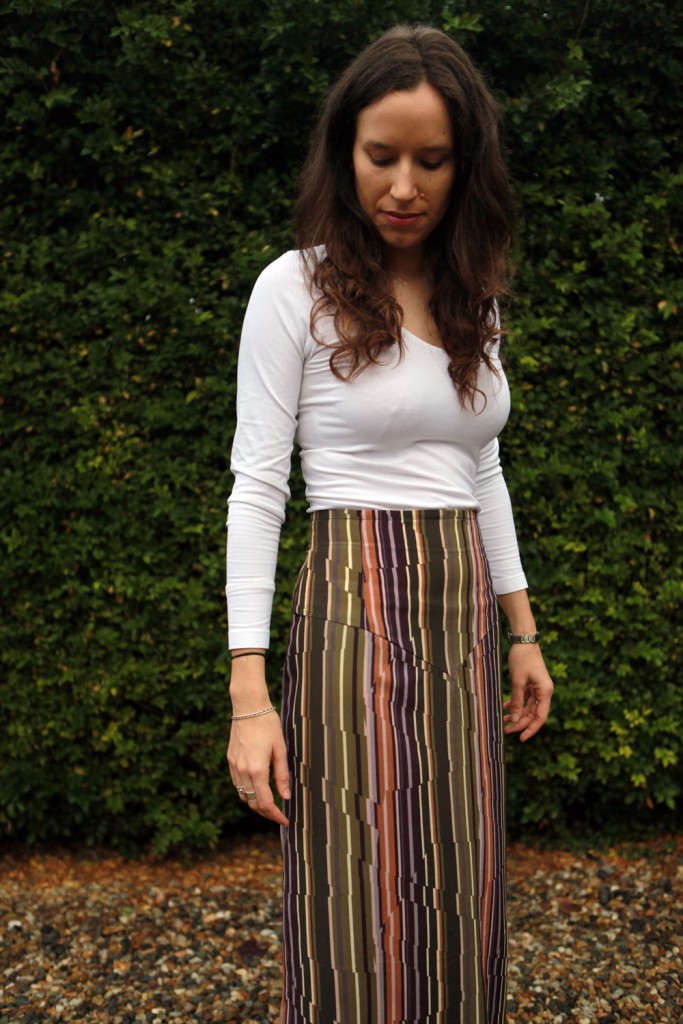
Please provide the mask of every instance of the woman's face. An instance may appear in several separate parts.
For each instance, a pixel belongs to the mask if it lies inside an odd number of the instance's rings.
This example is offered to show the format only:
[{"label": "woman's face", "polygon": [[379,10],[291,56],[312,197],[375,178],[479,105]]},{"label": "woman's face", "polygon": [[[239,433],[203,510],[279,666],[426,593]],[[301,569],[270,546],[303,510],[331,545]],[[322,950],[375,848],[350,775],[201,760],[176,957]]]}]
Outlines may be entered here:
[{"label": "woman's face", "polygon": [[358,116],[353,152],[356,193],[361,207],[375,226],[388,249],[394,252],[421,249],[446,212],[455,175],[452,128],[447,108],[441,95],[424,81],[414,90],[393,91],[362,110]]}]

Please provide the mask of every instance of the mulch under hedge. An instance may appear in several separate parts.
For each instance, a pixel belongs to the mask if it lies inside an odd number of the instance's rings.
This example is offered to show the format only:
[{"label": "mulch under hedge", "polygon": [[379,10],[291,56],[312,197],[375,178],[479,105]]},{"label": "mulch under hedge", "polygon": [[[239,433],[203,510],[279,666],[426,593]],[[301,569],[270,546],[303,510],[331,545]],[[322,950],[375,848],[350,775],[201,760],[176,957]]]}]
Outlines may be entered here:
[{"label": "mulch under hedge", "polygon": [[[179,860],[128,861],[107,851],[6,848],[0,859],[0,903],[2,942],[0,957],[0,1024],[87,1021],[110,1024],[148,1024],[167,1021],[272,1024],[278,1020],[280,992],[280,853],[278,832],[240,835],[189,865]],[[681,1020],[683,927],[682,919],[683,837],[582,853],[539,850],[516,844],[508,852],[510,943],[508,1024],[649,1022],[675,1024]]]}]

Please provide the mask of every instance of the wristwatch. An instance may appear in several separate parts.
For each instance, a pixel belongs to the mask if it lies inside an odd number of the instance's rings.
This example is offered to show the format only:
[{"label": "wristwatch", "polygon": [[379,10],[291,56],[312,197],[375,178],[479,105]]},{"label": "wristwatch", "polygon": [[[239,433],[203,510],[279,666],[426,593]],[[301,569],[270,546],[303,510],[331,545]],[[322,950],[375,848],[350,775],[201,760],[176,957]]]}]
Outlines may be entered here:
[{"label": "wristwatch", "polygon": [[540,633],[526,634],[513,634],[508,631],[508,639],[511,644],[538,644],[540,639]]}]

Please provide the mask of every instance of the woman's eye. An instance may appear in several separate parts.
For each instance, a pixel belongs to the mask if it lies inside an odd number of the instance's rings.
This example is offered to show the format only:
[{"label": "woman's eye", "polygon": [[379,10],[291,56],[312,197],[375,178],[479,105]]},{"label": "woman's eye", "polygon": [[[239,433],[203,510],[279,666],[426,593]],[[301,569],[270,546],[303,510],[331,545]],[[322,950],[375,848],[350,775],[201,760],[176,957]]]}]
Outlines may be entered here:
[{"label": "woman's eye", "polygon": [[[394,161],[393,157],[382,158],[370,156],[370,160],[374,166],[381,168],[390,166]],[[420,161],[421,166],[425,169],[431,171],[435,171],[442,167],[444,163],[444,159],[441,159],[435,162],[424,160]]]}]

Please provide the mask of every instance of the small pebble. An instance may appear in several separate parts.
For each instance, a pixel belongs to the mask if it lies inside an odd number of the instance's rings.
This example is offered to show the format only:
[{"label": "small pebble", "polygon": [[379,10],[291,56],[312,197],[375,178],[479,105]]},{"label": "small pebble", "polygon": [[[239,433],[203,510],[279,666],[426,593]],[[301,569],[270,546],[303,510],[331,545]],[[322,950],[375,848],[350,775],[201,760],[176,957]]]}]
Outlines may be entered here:
[{"label": "small pebble", "polygon": [[[46,853],[19,847],[0,856],[0,917],[7,923],[0,931],[0,1024],[165,1024],[271,1024],[278,1019],[281,993],[281,856],[279,832],[226,842],[217,852],[199,857],[194,865],[172,860],[127,861],[106,851],[55,851]],[[683,838],[584,854],[511,845],[508,851],[509,962],[507,1024],[674,1024],[679,1018],[681,929],[676,915],[683,878]]]}]

